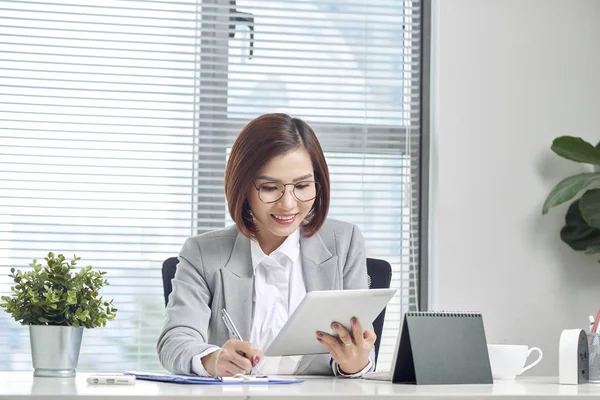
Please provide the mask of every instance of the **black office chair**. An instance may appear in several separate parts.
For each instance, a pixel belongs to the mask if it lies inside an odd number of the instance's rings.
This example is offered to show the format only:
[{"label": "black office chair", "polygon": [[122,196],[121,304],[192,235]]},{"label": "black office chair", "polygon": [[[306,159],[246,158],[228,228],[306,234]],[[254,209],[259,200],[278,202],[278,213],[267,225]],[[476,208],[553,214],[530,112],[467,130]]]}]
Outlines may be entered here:
[{"label": "black office chair", "polygon": [[[369,288],[376,289],[389,288],[392,274],[391,266],[386,260],[367,258],[367,264],[368,282]],[[165,306],[167,305],[169,296],[172,290],[172,280],[175,274],[178,261],[177,257],[171,257],[163,261],[162,272]],[[377,336],[375,344],[375,365],[377,362],[385,315],[385,308],[373,322],[374,331]]]},{"label": "black office chair", "polygon": [[178,257],[170,257],[163,262],[162,269],[163,290],[164,294],[165,308],[167,305],[169,296],[172,291],[172,282],[171,282],[175,275],[176,269],[178,262]]},{"label": "black office chair", "polygon": [[[367,258],[367,264],[368,284],[370,289],[382,289],[389,288],[390,286],[392,274],[391,266],[387,261],[380,259]],[[375,364],[377,364],[378,357],[381,340],[386,309],[384,308],[378,316],[373,322],[373,328],[377,338],[374,345],[375,347]]]}]

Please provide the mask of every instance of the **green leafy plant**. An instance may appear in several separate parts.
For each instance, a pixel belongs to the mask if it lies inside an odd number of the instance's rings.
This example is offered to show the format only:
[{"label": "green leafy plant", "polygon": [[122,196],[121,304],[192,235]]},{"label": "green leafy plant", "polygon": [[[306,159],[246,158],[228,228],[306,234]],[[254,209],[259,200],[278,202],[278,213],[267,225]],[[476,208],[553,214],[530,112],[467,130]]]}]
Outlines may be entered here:
[{"label": "green leafy plant", "polygon": [[92,271],[92,266],[84,267],[73,273],[80,258],[74,255],[73,260],[69,262],[65,261],[65,257],[61,254],[55,256],[51,251],[46,258],[46,266],[39,265],[36,259],[29,265],[34,269],[24,272],[12,268],[9,277],[13,279],[15,283],[11,288],[12,296],[2,296],[0,306],[6,310],[17,321],[24,325],[54,325],[92,328],[106,325],[106,322],[115,318],[117,309],[113,306],[113,300],[104,302],[98,292],[102,287],[110,284],[103,277],[107,272]]},{"label": "green leafy plant", "polygon": [[[565,225],[560,232],[561,240],[575,250],[591,254],[600,253],[600,188],[591,188],[583,192],[580,197],[569,205],[565,218]],[[594,183],[600,182],[600,172],[589,172],[578,174],[565,178],[554,187],[547,197],[542,208],[542,213],[546,214],[550,208],[559,205],[575,198],[581,191]],[[600,167],[600,142],[596,147],[581,138],[569,136],[555,138],[550,149],[560,156],[566,159],[581,163],[590,164],[596,167]]]}]

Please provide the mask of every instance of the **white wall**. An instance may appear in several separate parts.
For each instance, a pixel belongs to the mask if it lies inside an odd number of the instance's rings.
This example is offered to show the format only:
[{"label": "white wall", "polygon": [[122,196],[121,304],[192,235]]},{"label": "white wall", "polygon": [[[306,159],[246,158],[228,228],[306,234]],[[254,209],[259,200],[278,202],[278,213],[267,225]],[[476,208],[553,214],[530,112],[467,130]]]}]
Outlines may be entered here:
[{"label": "white wall", "polygon": [[548,149],[554,137],[567,134],[581,136],[594,143],[600,140],[600,0],[433,0],[432,71],[431,202],[430,207],[431,309],[479,310],[483,312],[488,343],[514,343],[540,346],[546,354],[542,362],[527,375],[558,375],[557,350],[560,331],[565,328],[585,328],[588,315],[596,312],[600,306],[600,256],[592,257],[570,250],[558,237],[567,207],[553,208],[548,216],[541,216],[541,206],[550,189],[563,177],[583,168],[560,158]]}]

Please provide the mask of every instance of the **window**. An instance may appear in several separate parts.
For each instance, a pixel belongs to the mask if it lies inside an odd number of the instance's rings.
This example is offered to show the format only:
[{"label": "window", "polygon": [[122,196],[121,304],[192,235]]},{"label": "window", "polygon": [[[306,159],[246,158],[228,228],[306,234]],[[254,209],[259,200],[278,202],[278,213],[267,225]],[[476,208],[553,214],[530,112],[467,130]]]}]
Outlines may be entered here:
[{"label": "window", "polygon": [[[115,1],[7,1],[3,3],[0,46],[3,61],[0,80],[0,295],[10,292],[9,268],[24,268],[34,258],[42,258],[49,252],[80,255],[83,264],[107,271],[111,285],[102,293],[119,307],[116,319],[103,328],[85,331],[79,370],[161,369],[154,348],[164,320],[160,267],[164,259],[177,255],[186,237],[221,227],[229,223],[223,192],[223,175],[228,150],[243,124],[265,112],[286,112],[304,119],[316,130],[330,166],[332,182],[331,217],[358,224],[366,238],[367,256],[389,260],[393,267],[392,286],[402,289],[387,309],[379,366],[389,366],[402,311],[416,307],[419,258],[419,196],[421,1],[377,0],[295,0]],[[31,369],[27,328],[12,322],[7,314],[0,311],[0,370]]]}]

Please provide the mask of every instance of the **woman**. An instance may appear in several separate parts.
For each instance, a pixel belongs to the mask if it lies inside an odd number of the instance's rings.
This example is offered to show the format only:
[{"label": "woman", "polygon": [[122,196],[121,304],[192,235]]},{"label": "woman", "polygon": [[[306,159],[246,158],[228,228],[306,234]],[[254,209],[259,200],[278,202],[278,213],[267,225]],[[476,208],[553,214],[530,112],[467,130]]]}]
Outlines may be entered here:
[{"label": "woman", "polygon": [[[266,114],[253,120],[244,127],[232,147],[225,173],[225,193],[230,214],[236,225],[188,239],[180,252],[176,275],[172,281],[173,290],[169,299],[166,322],[158,342],[158,355],[164,367],[176,374],[211,376],[229,376],[249,371],[258,364],[263,354],[259,351],[269,345],[309,290],[367,289],[367,276],[363,237],[355,225],[326,219],[329,205],[329,173],[323,153],[313,130],[302,120],[283,114]],[[332,324],[336,337],[319,331],[314,338],[326,346],[330,354],[280,358],[274,372],[283,373],[359,376],[373,368],[375,334],[370,328],[364,332],[359,321],[353,318],[350,333],[339,323]],[[221,314],[226,309],[244,341],[231,339]],[[261,373],[266,372],[261,362]]]}]

